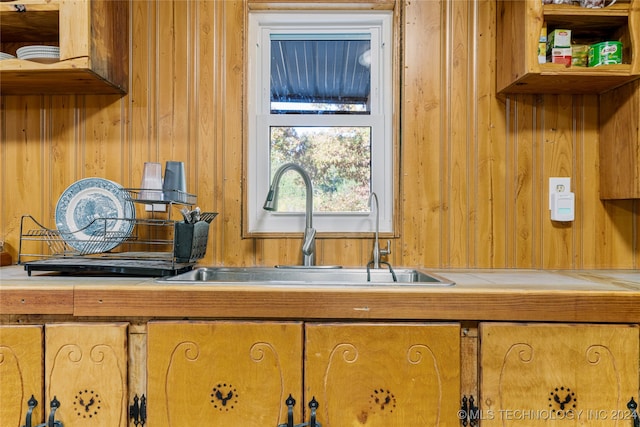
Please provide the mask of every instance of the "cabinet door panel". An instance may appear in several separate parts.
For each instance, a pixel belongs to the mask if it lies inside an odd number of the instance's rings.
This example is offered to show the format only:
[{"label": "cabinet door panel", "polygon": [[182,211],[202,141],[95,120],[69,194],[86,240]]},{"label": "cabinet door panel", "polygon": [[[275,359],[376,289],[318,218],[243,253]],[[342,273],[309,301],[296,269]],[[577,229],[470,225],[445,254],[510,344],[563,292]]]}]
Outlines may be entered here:
[{"label": "cabinet door panel", "polygon": [[564,426],[581,425],[597,426],[632,425],[626,405],[633,395],[637,402],[638,384],[639,337],[637,326],[618,325],[495,324],[485,323],[480,326],[481,346],[481,413],[484,427],[511,425],[533,426],[538,425],[560,425]]},{"label": "cabinet door panel", "polygon": [[66,427],[86,426],[99,427],[126,427],[128,411],[127,404],[127,341],[128,323],[99,323],[79,324],[51,324],[45,326],[45,384],[47,417],[49,413],[49,403],[55,396],[60,403],[60,407],[56,412],[56,418]]},{"label": "cabinet door panel", "polygon": [[43,342],[41,326],[14,326],[6,325],[0,327],[0,418],[3,426],[20,426],[25,424],[25,419],[28,408],[28,401],[33,394],[38,403],[32,414],[32,425],[42,422],[42,407],[44,402],[42,397],[43,371]]},{"label": "cabinet door panel", "polygon": [[275,426],[286,421],[286,408],[284,401],[290,393],[295,397],[301,395],[302,385],[302,325],[298,323],[202,322],[153,322],[148,325],[148,422],[155,427],[170,426]]},{"label": "cabinet door panel", "polygon": [[306,329],[305,397],[307,402],[314,396],[319,403],[318,420],[324,427],[365,426],[458,426],[460,422],[457,416],[460,399],[460,329],[458,324],[437,325],[403,324],[307,324]]}]

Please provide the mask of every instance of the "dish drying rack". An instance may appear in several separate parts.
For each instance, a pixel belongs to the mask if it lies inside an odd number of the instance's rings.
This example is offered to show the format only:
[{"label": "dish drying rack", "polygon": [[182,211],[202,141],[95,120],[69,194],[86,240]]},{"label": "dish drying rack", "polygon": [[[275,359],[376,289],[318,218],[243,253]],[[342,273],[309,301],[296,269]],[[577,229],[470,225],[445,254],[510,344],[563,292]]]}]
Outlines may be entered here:
[{"label": "dish drying rack", "polygon": [[[181,192],[170,200],[157,200],[152,193],[157,190],[123,189],[126,199],[134,203],[137,218],[97,218],[81,230],[66,232],[47,227],[30,215],[23,215],[21,219],[18,264],[23,265],[29,276],[34,271],[53,271],[67,273],[109,273],[142,276],[170,276],[191,270],[197,261],[205,256],[208,237],[209,225],[218,213],[203,212],[197,222],[189,223],[172,219],[176,207],[183,210],[196,204],[196,196]],[[131,222],[130,232],[109,231],[109,224],[114,221]],[[139,218],[139,212],[145,212],[145,206],[149,207],[147,213],[151,218]],[[86,229],[94,230],[92,236],[85,233]]]}]

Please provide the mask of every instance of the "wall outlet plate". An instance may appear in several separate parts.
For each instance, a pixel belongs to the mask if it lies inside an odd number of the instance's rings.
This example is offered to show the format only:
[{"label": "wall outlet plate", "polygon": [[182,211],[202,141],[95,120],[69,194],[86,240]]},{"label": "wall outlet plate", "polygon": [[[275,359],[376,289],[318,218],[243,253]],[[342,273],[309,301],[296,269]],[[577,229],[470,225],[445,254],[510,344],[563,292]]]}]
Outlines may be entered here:
[{"label": "wall outlet plate", "polygon": [[566,192],[567,193],[571,192],[571,177],[549,177],[549,208],[551,211],[552,203],[552,193],[562,193]]}]

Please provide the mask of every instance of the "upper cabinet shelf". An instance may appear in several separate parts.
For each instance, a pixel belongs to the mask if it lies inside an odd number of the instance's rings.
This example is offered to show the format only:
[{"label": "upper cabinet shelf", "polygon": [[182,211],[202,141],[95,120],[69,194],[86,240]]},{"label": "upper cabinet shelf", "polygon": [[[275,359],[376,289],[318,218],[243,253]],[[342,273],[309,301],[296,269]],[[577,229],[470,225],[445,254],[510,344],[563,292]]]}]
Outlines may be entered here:
[{"label": "upper cabinet shelf", "polygon": [[[497,0],[497,91],[503,93],[602,93],[636,79],[640,76],[640,0],[618,0],[614,5],[598,9],[589,9],[574,5],[543,4],[541,0]],[[538,63],[538,44],[543,24],[549,33],[555,29],[568,29],[572,31],[572,39],[585,44],[595,43],[601,41],[621,41],[623,46],[623,59],[621,64],[592,67],[567,67],[560,64]]]},{"label": "upper cabinet shelf", "polygon": [[17,95],[42,93],[57,94],[67,93],[126,94],[128,87],[128,72],[129,38],[128,34],[129,0],[19,0],[0,3],[0,51],[16,56],[16,50],[23,46],[36,45],[60,46],[60,60],[48,63],[19,59],[0,60],[0,95]]}]

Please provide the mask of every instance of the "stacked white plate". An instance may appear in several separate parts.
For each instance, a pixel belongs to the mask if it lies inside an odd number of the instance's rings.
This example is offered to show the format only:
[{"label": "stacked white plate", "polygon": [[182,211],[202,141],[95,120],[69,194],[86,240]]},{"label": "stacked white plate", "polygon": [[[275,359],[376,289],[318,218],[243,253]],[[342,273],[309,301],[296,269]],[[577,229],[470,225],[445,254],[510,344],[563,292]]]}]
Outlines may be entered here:
[{"label": "stacked white plate", "polygon": [[1,52],[0,53],[0,60],[11,59],[15,59],[15,56],[12,55],[7,53]]},{"label": "stacked white plate", "polygon": [[47,63],[59,61],[60,55],[60,51],[59,47],[55,46],[37,45],[31,46],[25,46],[17,49],[16,53],[18,58],[21,59]]}]

